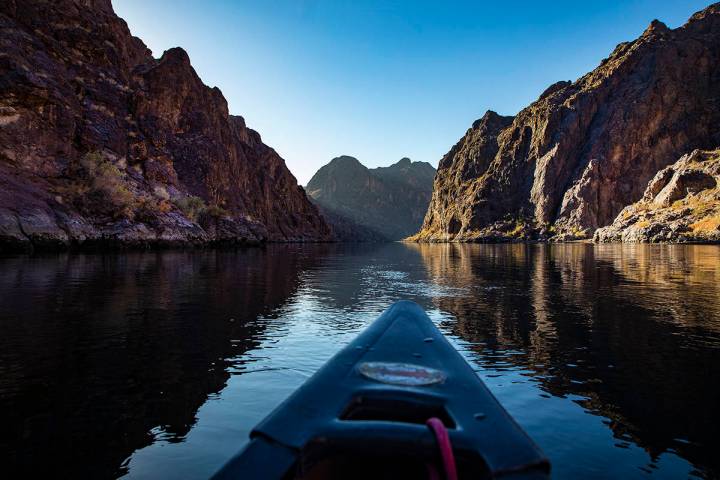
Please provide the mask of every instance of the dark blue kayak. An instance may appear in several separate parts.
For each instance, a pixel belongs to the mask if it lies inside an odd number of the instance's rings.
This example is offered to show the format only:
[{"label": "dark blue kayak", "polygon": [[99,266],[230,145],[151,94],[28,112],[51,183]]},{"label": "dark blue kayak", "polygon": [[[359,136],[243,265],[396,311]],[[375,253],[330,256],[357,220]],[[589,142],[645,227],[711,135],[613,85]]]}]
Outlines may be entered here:
[{"label": "dark blue kayak", "polygon": [[443,336],[419,305],[401,300],[393,305],[351,343],[337,354],[292,395],[256,426],[250,435],[250,442],[212,478],[219,479],[397,479],[454,478],[469,479],[540,479],[549,477],[550,465],[540,450],[502,407],[468,364]]}]

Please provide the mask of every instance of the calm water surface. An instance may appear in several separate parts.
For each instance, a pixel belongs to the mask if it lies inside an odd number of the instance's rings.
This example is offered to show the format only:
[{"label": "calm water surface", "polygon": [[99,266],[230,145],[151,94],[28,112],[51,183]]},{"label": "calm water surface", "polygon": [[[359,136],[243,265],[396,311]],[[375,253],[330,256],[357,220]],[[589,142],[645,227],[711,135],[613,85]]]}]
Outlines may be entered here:
[{"label": "calm water surface", "polygon": [[250,429],[397,298],[419,302],[474,367],[499,400],[552,459],[554,478],[717,478],[720,474],[720,304],[720,246],[478,245],[385,245],[271,246],[267,248],[230,251],[139,253],[108,255],[68,255],[0,258],[0,462],[5,479],[47,474],[57,478],[205,478],[244,445]]}]

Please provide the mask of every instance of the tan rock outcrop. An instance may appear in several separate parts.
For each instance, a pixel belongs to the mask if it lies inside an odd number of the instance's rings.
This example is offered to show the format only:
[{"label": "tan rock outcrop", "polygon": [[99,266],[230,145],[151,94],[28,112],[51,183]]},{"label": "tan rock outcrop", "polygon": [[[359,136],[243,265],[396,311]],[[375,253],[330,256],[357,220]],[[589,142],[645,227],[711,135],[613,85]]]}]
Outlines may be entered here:
[{"label": "tan rock outcrop", "polygon": [[672,165],[658,172],[648,185],[641,200],[624,208],[611,225],[598,229],[594,234],[595,241],[604,242],[720,242],[720,150],[708,151],[697,150],[684,156]]}]

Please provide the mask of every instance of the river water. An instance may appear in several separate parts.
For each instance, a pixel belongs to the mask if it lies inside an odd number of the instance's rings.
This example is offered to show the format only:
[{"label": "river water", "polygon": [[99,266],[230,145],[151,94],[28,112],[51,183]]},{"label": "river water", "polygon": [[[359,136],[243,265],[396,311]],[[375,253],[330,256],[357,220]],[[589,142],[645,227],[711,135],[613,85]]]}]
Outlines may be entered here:
[{"label": "river water", "polygon": [[419,303],[469,362],[507,410],[550,457],[554,478],[716,478],[720,473],[720,302],[720,246],[550,245],[279,245],[236,251],[196,251],[1,257],[0,268],[0,457],[5,479],[45,474],[57,478],[206,478],[243,445],[251,428],[396,299],[410,299]]}]

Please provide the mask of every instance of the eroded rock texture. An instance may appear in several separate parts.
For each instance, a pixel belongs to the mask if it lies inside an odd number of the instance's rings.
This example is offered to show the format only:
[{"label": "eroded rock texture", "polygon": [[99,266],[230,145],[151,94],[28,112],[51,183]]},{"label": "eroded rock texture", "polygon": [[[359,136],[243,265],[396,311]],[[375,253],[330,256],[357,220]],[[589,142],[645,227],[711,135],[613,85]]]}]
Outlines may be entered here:
[{"label": "eroded rock texture", "polygon": [[247,128],[242,117],[229,115],[227,103],[219,89],[206,87],[193,69],[186,52],[176,47],[155,60],[141,40],[132,36],[125,22],[114,14],[109,0],[7,0],[0,2],[0,187],[0,238],[5,246],[64,246],[72,244],[185,244],[189,243],[329,240],[330,230],[276,152],[262,142],[259,133]]},{"label": "eroded rock texture", "polygon": [[430,206],[421,230],[413,239],[423,241],[450,241],[589,238],[598,227],[610,224],[624,207],[640,199],[649,180],[659,171],[694,149],[713,149],[720,143],[720,4],[715,4],[693,16],[683,27],[672,30],[655,20],[638,39],[618,45],[614,52],[594,70],[574,82],[560,82],[547,89],[538,100],[512,118],[489,112],[475,124],[441,161]]},{"label": "eroded rock texture", "polygon": [[641,200],[624,208],[611,225],[597,230],[594,235],[595,241],[606,242],[620,241],[637,243],[642,242],[720,242],[720,150],[708,151],[696,151],[684,156],[675,163],[657,173],[647,186]]}]

